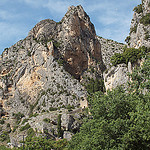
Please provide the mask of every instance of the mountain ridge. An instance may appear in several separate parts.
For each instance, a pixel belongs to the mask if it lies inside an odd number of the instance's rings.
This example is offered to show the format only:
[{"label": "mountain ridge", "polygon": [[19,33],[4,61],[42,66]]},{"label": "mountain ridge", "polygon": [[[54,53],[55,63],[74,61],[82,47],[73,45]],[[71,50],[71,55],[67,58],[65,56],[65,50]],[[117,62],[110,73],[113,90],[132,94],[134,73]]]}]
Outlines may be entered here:
[{"label": "mountain ridge", "polygon": [[[43,20],[36,24],[30,31],[27,37],[23,40],[21,40],[9,48],[5,49],[0,58],[0,86],[1,118],[5,118],[5,123],[2,127],[2,131],[7,130],[6,123],[10,125],[10,133],[7,134],[10,136],[11,143],[15,143],[15,137],[21,134],[21,130],[24,125],[22,120],[26,120],[25,125],[29,124],[32,129],[38,134],[42,133],[45,136],[44,128],[48,131],[48,135],[57,137],[58,132],[57,125],[57,115],[62,114],[61,118],[64,132],[64,138],[70,139],[72,135],[76,133],[79,129],[85,116],[85,115],[82,111],[89,105],[87,100],[89,89],[93,92],[100,90],[104,92],[109,89],[113,89],[119,85],[124,84],[129,80],[127,74],[132,68],[132,63],[117,65],[119,66],[112,66],[111,61],[111,57],[116,53],[123,53],[125,45],[117,42],[99,37],[96,34],[94,26],[91,22],[89,17],[81,5],[77,6],[70,6],[67,12],[59,23],[49,19]],[[51,120],[50,125],[42,120],[49,119]],[[131,36],[131,43],[127,46],[132,46],[132,33]],[[27,137],[27,130],[24,131]],[[143,2],[148,2],[147,0]]]}]

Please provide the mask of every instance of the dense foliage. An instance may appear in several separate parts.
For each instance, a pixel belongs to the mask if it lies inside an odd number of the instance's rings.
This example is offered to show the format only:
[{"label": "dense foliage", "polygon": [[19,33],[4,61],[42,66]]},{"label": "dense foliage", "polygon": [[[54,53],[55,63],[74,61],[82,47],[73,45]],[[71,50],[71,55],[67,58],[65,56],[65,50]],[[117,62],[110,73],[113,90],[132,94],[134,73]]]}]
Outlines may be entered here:
[{"label": "dense foliage", "polygon": [[139,5],[132,10],[136,12],[139,14],[143,12],[142,5],[141,3],[140,5]]},{"label": "dense foliage", "polygon": [[125,48],[123,53],[115,53],[111,58],[111,63],[115,66],[118,64],[125,63],[127,64],[129,62],[134,63],[139,59],[140,59],[144,56],[145,56],[146,53],[150,52],[150,49],[143,46],[143,47],[138,48],[140,49],[130,48]]},{"label": "dense foliage", "polygon": [[122,150],[146,150],[150,149],[150,95],[149,91],[150,83],[150,57],[148,57],[143,65],[143,67],[134,71],[130,76],[132,78],[132,82],[129,84],[130,88],[129,87],[129,92],[126,92],[121,88],[114,89],[113,91],[108,91],[107,95],[105,95],[101,92],[97,92],[90,97],[89,100],[91,106],[90,108],[93,119],[85,120],[85,122],[82,126],[79,133],[74,136],[71,141],[68,148],[71,150],[98,150],[102,149],[103,150],[108,149],[113,150],[117,149]]},{"label": "dense foliage", "polygon": [[145,25],[149,25],[150,23],[150,13],[147,13],[146,15],[141,18],[140,23],[144,24]]},{"label": "dense foliage", "polygon": [[18,148],[18,150],[24,150],[22,149],[27,150],[52,150],[50,149],[57,150],[61,150],[65,149],[66,145],[67,145],[67,141],[66,139],[55,141],[51,139],[47,139],[42,137],[35,137],[31,139],[30,138],[30,142],[29,140],[25,142],[24,147]]},{"label": "dense foliage", "polygon": [[90,94],[95,92],[100,91],[105,92],[105,90],[104,81],[102,79],[98,80],[100,79],[93,80],[95,79],[89,79],[89,83],[88,81],[87,85],[85,85],[86,88],[88,93]]}]

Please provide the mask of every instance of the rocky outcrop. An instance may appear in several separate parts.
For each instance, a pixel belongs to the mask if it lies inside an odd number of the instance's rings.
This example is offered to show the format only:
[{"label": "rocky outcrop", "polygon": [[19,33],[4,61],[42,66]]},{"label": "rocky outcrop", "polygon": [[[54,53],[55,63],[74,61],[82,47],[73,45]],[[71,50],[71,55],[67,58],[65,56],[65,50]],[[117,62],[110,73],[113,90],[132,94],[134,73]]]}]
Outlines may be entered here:
[{"label": "rocky outcrop", "polygon": [[127,68],[126,64],[119,64],[121,65],[117,65],[116,67],[114,66],[110,68],[111,69],[105,71],[103,75],[104,77],[104,82],[106,90],[107,91],[108,89],[111,90],[117,87],[122,85],[126,85],[127,81],[129,80],[128,73],[130,69]]},{"label": "rocky outcrop", "polygon": [[[22,126],[29,124],[34,131],[38,133],[41,132],[45,134],[45,129],[52,137],[53,134],[57,135],[57,118],[58,114],[62,114],[62,129],[66,131],[65,136],[69,139],[72,135],[70,131],[76,132],[79,128],[81,124],[79,116],[78,120],[74,117],[79,112],[74,110],[74,116],[68,113],[68,112],[81,106],[84,108],[88,106],[87,97],[87,92],[84,86],[79,82],[83,74],[91,67],[95,68],[95,71],[98,76],[102,77],[103,65],[104,67],[101,54],[101,46],[95,32],[94,26],[91,22],[89,17],[85,12],[81,6],[76,6],[78,7],[71,6],[66,14],[60,22],[56,22],[52,20],[48,19],[41,21],[32,29],[24,40],[21,40],[9,48],[5,49],[0,58],[0,101],[2,101],[2,106],[0,112],[2,117],[7,117],[7,121],[14,132],[10,133],[13,140],[18,134]],[[46,117],[51,120],[49,123],[42,121]],[[20,123],[25,119],[29,120],[24,124]],[[53,128],[55,133],[52,133]]]},{"label": "rocky outcrop", "polygon": [[[142,0],[142,4],[141,4],[134,8],[134,13],[133,18],[131,24],[130,30],[130,34],[126,39],[125,41],[127,42],[129,48],[138,48],[143,46],[148,47],[150,47],[150,0]],[[124,85],[129,81],[128,72],[131,73],[135,66],[140,66],[140,65],[142,61],[140,60],[136,60],[138,61],[134,64],[131,64],[129,61],[128,65],[123,64],[111,67],[112,68],[108,69],[103,73],[104,78],[104,82],[106,89],[106,90],[115,88],[116,87],[120,85]],[[102,55],[104,63],[106,59],[106,65],[109,68],[110,60],[111,53],[122,53],[123,51],[123,46],[122,49],[116,49],[107,54],[107,52],[106,50],[102,50]],[[103,38],[101,38],[101,44],[102,46],[102,42]],[[109,48],[111,47],[109,44]],[[108,57],[105,56],[108,55]],[[103,53],[104,51],[104,55]]]},{"label": "rocky outcrop", "polygon": [[108,69],[112,66],[110,65],[112,65],[110,61],[111,61],[111,57],[116,53],[122,53],[123,51],[123,47],[124,49],[125,44],[121,43],[119,43],[115,41],[109,39],[105,39],[101,37],[98,37],[98,39],[101,44],[101,49],[102,59],[104,64],[107,70]]},{"label": "rocky outcrop", "polygon": [[[48,48],[51,52],[54,57],[55,58],[60,59],[60,57],[63,61],[65,69],[76,78],[79,79],[83,71],[87,70],[89,66],[93,64],[93,62],[98,61],[102,62],[101,51],[100,44],[96,36],[94,26],[91,22],[89,17],[83,9],[81,5],[76,7],[72,6],[70,7],[69,7],[68,11],[60,22],[57,23],[51,20],[44,20],[37,24],[30,32],[28,36],[41,42],[47,44]],[[51,49],[51,45],[54,45],[54,49],[52,51]]]},{"label": "rocky outcrop", "polygon": [[[0,118],[6,118],[4,125],[2,125],[0,133],[2,135],[7,128],[6,123],[9,125],[9,134],[12,142],[17,136],[21,135],[23,126],[29,125],[37,135],[45,135],[49,137],[56,138],[57,136],[57,118],[61,113],[61,128],[64,132],[63,136],[69,140],[73,134],[77,132],[82,124],[82,120],[85,116],[83,111],[85,107],[88,107],[87,92],[84,85],[85,85],[90,81],[96,82],[96,84],[100,83],[100,79],[104,79],[106,90],[114,88],[127,82],[129,78],[128,78],[127,73],[132,71],[133,65],[129,63],[127,67],[124,63],[115,67],[111,65],[111,57],[116,53],[122,53],[123,51],[124,44],[109,40],[96,36],[94,26],[91,22],[89,17],[83,9],[82,6],[70,6],[68,11],[60,22],[56,22],[52,20],[48,19],[40,21],[29,33],[27,37],[23,40],[21,40],[9,48],[6,48],[0,57]],[[134,18],[132,22],[131,29],[130,38],[127,39],[129,47],[149,46],[149,24],[144,25],[144,23],[140,20],[149,13],[149,0],[144,0],[142,5],[142,12],[140,12],[138,8],[134,14]],[[25,129],[24,134],[28,135],[28,129]],[[137,30],[134,30],[136,25]]]},{"label": "rocky outcrop", "polygon": [[134,12],[135,10],[131,24],[130,31],[130,35],[127,37],[126,42],[127,42],[129,47],[139,48],[139,47],[143,46],[150,47],[150,18],[149,20],[150,16],[150,1],[148,0],[142,0],[142,4],[141,4],[134,8]]}]

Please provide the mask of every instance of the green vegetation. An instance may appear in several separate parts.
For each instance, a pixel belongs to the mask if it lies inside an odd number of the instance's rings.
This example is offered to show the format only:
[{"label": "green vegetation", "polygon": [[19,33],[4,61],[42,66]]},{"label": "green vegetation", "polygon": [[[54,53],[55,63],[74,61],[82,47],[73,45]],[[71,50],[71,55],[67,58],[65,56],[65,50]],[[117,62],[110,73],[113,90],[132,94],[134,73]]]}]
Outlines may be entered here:
[{"label": "green vegetation", "polygon": [[29,129],[30,127],[29,123],[25,124],[27,125],[21,127],[20,130],[21,131],[23,131]]},{"label": "green vegetation", "polygon": [[27,131],[27,134],[26,141],[31,141],[34,136],[35,136],[35,132],[34,132],[33,128],[29,128]]},{"label": "green vegetation", "polygon": [[31,57],[31,53],[32,52],[28,51],[28,56]]},{"label": "green vegetation", "polygon": [[65,62],[63,58],[59,58],[57,61],[60,66],[64,66],[63,65]]},{"label": "green vegetation", "polygon": [[136,12],[139,14],[143,12],[142,5],[141,3],[140,5],[139,5],[132,10]]},{"label": "green vegetation", "polygon": [[57,109],[58,108],[51,107],[50,106],[49,111],[56,111]]},{"label": "green vegetation", "polygon": [[73,110],[71,109],[75,109],[74,105],[71,106],[70,103],[68,106],[67,104],[66,110],[67,108],[69,112]]},{"label": "green vegetation", "polygon": [[4,146],[0,146],[0,150],[11,150],[11,149]]},{"label": "green vegetation", "polygon": [[150,13],[147,13],[146,15],[141,18],[140,23],[142,23],[144,25],[149,25],[150,23]]},{"label": "green vegetation", "polygon": [[[102,149],[117,150],[117,149],[122,150],[146,150],[150,149],[150,107],[150,70],[149,72],[150,64],[150,56],[147,57],[142,67],[135,70],[130,75],[132,82],[129,83],[129,87],[127,92],[120,87],[111,91],[108,91],[106,96],[101,92],[97,92],[92,95],[89,99],[90,107],[90,111],[93,118],[91,119],[85,119],[84,123],[80,129],[80,132],[74,135],[72,139],[69,143],[68,150],[75,150],[79,149],[86,150],[98,150]],[[144,90],[144,95],[143,93]]]},{"label": "green vegetation", "polygon": [[105,92],[104,81],[102,79],[98,80],[99,79],[94,80],[93,77],[91,80],[90,78],[88,82],[86,86],[85,84],[85,86],[89,94],[99,91]]},{"label": "green vegetation", "polygon": [[5,122],[4,118],[3,120],[2,118],[0,121],[0,124],[4,124]]},{"label": "green vegetation", "polygon": [[[55,141],[51,139],[49,139],[42,137],[34,137],[32,138],[31,138],[25,141],[25,145],[24,150],[49,150],[53,149],[54,150],[65,150],[65,148],[67,144],[68,143],[66,139],[62,139],[62,140]],[[24,148],[22,147],[20,148],[18,148],[18,150],[22,150]]]},{"label": "green vegetation", "polygon": [[135,27],[130,28],[130,33],[134,32],[135,34],[137,30],[137,25],[133,26]]},{"label": "green vegetation", "polygon": [[56,23],[59,24],[63,24],[61,23],[65,20],[63,19],[60,21]]},{"label": "green vegetation", "polygon": [[26,119],[26,118],[22,121],[22,125],[30,119]]},{"label": "green vegetation", "polygon": [[13,115],[17,121],[15,122],[18,124],[19,124],[21,120],[24,116],[25,115],[19,112],[16,114],[14,113]]},{"label": "green vegetation", "polygon": [[56,48],[56,49],[60,47],[60,42],[54,41],[53,45],[54,43],[54,48]]},{"label": "green vegetation", "polygon": [[127,36],[125,40],[126,43],[129,43],[131,38],[130,36]]},{"label": "green vegetation", "polygon": [[145,34],[145,40],[148,40],[150,37],[148,30]]},{"label": "green vegetation", "polygon": [[50,123],[51,120],[48,118],[44,118],[43,121],[47,123]]},{"label": "green vegetation", "polygon": [[138,48],[140,49],[130,48],[125,48],[124,52],[120,54],[121,53],[115,53],[111,58],[111,63],[115,66],[118,64],[125,63],[127,64],[129,62],[133,63],[137,61],[137,60],[142,58],[146,53],[150,52],[150,49],[147,48],[143,46],[143,47]]},{"label": "green vegetation", "polygon": [[0,136],[0,141],[2,142],[7,141],[8,143],[10,139],[9,136],[9,132],[7,131],[3,131]]},{"label": "green vegetation", "polygon": [[62,137],[63,135],[63,133],[61,129],[61,114],[59,114],[57,120],[57,129],[58,137]]},{"label": "green vegetation", "polygon": [[11,127],[10,126],[9,122],[8,124],[7,122],[7,128]]}]

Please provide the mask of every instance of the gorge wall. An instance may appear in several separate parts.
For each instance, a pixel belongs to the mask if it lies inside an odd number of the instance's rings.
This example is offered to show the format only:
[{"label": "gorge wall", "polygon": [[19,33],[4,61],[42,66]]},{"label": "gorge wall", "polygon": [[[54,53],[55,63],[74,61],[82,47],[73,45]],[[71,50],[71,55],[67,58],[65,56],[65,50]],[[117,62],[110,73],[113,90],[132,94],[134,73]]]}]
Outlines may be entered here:
[{"label": "gorge wall", "polygon": [[[85,115],[82,109],[88,107],[87,97],[88,93],[85,85],[92,80],[104,80],[106,90],[111,89],[123,84],[123,85],[128,81],[128,77],[127,73],[132,71],[132,65],[129,61],[128,65],[122,64],[116,66],[112,66],[111,61],[111,57],[116,53],[123,53],[125,44],[120,43],[97,36],[95,30],[94,26],[91,22],[89,17],[82,7],[83,6],[71,6],[60,22],[56,22],[49,19],[43,20],[36,24],[25,39],[19,41],[9,48],[6,48],[0,57],[0,112],[1,120],[5,117],[5,122],[1,127],[0,135],[9,130],[8,134],[12,143],[15,143],[16,136],[22,135],[21,128],[27,124],[38,134],[47,134],[53,137],[57,138],[57,118],[59,114],[62,114],[61,120],[62,122],[62,129],[64,132],[64,137],[70,139],[71,136],[79,130]],[[149,34],[149,24],[144,25],[141,19],[149,16],[150,10],[149,0],[143,0],[143,3],[139,6],[141,10],[140,11],[136,9],[131,25],[130,37],[127,38],[128,47],[134,47],[145,46],[150,47]],[[136,26],[137,30],[133,32],[132,29]],[[27,129],[23,132],[27,135]],[[8,128],[7,124],[11,124]],[[44,119],[49,121],[44,121]]]}]

